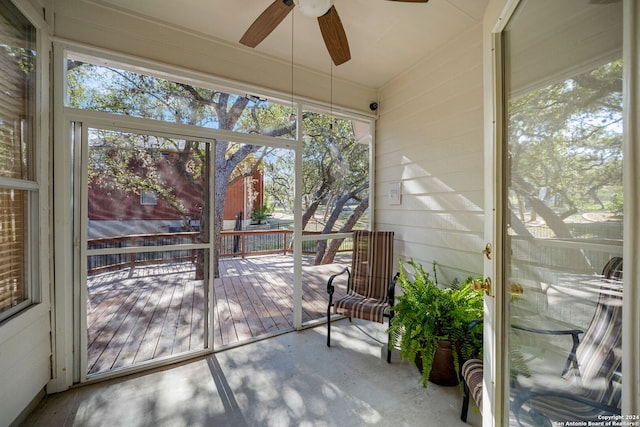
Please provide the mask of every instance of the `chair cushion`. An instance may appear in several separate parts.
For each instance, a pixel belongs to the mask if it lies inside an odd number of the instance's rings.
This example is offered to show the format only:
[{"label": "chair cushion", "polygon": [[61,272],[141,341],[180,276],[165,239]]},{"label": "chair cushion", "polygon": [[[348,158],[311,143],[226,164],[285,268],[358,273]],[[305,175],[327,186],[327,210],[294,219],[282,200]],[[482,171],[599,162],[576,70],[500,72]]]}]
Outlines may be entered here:
[{"label": "chair cushion", "polygon": [[334,305],[334,312],[348,317],[352,317],[375,322],[383,323],[384,319],[384,312],[388,305],[386,302],[381,303],[379,300],[372,298],[368,298],[355,294],[350,294],[336,301]]},{"label": "chair cushion", "polygon": [[394,232],[375,232],[363,230],[356,230],[354,234],[353,244],[354,248],[352,263],[351,291],[355,294],[381,302],[385,302],[388,297],[388,288],[393,275],[393,246]]},{"label": "chair cushion", "polygon": [[461,374],[470,391],[470,395],[476,403],[476,404],[481,414],[482,412],[482,403],[483,381],[483,361],[478,359],[470,359],[463,364]]},{"label": "chair cushion", "polygon": [[622,258],[613,257],[603,269],[603,278],[594,315],[588,328],[585,332],[576,352],[579,369],[568,371],[564,378],[571,381],[574,386],[581,386],[582,390],[574,390],[586,398],[610,406],[619,407],[621,403],[621,339],[623,292],[622,277],[623,267]]},{"label": "chair cushion", "polygon": [[363,230],[354,231],[354,247],[350,288],[348,294],[334,303],[334,313],[365,320],[383,323],[384,319],[384,313],[388,306],[388,291],[392,278],[394,232],[375,232]]}]

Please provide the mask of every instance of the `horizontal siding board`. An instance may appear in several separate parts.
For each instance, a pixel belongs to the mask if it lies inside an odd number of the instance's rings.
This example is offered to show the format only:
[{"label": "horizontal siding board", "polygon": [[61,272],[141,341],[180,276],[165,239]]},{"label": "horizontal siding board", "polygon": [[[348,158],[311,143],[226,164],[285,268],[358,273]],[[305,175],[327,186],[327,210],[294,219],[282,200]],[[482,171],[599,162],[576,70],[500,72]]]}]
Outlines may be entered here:
[{"label": "horizontal siding board", "polygon": [[[481,175],[478,177],[476,173],[471,174],[459,171],[451,172],[456,164],[465,163],[459,158],[443,159],[444,166],[439,167],[437,171],[433,171],[435,175],[423,175],[404,176],[401,180],[404,190],[408,193],[417,195],[433,193],[450,194],[469,192],[482,190],[482,185],[478,183],[477,178],[482,179]],[[411,172],[410,170],[405,170],[405,175]],[[471,163],[469,167],[476,166]]]},{"label": "horizontal siding board", "polygon": [[[7,384],[11,386],[0,388],[0,425],[10,425],[21,412],[24,407],[44,388],[50,378],[50,357],[51,353],[50,338],[49,313],[44,310],[44,314],[31,320],[26,326],[17,329],[13,335],[4,338],[0,343],[0,384]],[[10,321],[18,323],[20,319]]]},{"label": "horizontal siding board", "polygon": [[8,371],[15,369],[24,363],[25,358],[28,358],[31,353],[45,352],[48,358],[50,354],[50,338],[49,333],[50,329],[48,320],[48,316],[42,316],[29,324],[18,333],[4,340],[0,345],[0,354],[2,354],[0,361],[0,378],[4,377]]},{"label": "horizontal siding board", "polygon": [[402,256],[403,259],[413,258],[415,262],[420,263],[426,271],[430,271],[432,263],[434,260],[440,270],[448,272],[446,276],[450,279],[440,283],[447,283],[456,278],[462,280],[470,276],[476,275],[482,271],[482,260],[472,252],[466,252],[445,248],[435,247],[412,242],[407,242],[404,244],[406,252],[416,254],[409,256]]},{"label": "horizontal siding board", "polygon": [[[434,87],[430,90],[419,97],[407,98],[403,99],[404,103],[402,107],[388,111],[384,110],[384,114],[390,119],[402,123],[408,123],[416,116],[426,119],[436,119],[442,116],[447,116],[456,115],[463,111],[470,109],[476,109],[479,104],[470,104],[461,111],[460,98],[471,98],[478,99],[481,104],[482,100],[482,88],[476,86],[474,76],[481,72],[481,66],[465,71],[465,73],[460,79],[452,80]],[[425,104],[428,99],[430,101],[426,106]]]},{"label": "horizontal siding board", "polygon": [[396,221],[395,229],[405,229],[405,225],[411,224],[410,230],[414,228],[422,228],[440,230],[445,230],[453,232],[465,232],[479,235],[483,232],[484,220],[484,212],[439,212],[420,210],[411,210],[405,209],[400,212],[388,209],[381,209],[377,214],[377,218],[380,223],[392,224]]},{"label": "horizontal siding board", "polygon": [[381,92],[381,104],[385,109],[385,113],[397,108],[403,108],[407,100],[418,99],[434,87],[445,85],[452,80],[460,80],[460,76],[470,69],[482,65],[482,47],[481,24],[472,27],[467,31],[460,34],[456,39],[424,58],[420,62],[397,77],[384,87]]},{"label": "horizontal siding board", "polygon": [[10,425],[21,413],[24,408],[37,396],[47,383],[50,374],[49,361],[49,357],[39,353],[33,353],[25,357],[23,365],[20,369],[13,370],[1,378],[2,384],[10,384],[10,387],[3,387],[4,393],[0,395],[0,425]]}]

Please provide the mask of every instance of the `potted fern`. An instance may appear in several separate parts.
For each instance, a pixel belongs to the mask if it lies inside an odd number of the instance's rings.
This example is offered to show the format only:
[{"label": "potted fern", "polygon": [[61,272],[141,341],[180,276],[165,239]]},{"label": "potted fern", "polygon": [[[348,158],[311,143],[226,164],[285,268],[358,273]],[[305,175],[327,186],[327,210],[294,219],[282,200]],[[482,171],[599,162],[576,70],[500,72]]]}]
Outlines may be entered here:
[{"label": "potted fern", "polygon": [[252,224],[261,224],[263,220],[266,220],[271,214],[271,209],[266,203],[260,206],[259,206],[253,210],[251,214],[251,218]]},{"label": "potted fern", "polygon": [[[422,371],[422,385],[426,388],[428,380],[441,385],[453,385],[458,384],[461,364],[481,345],[477,334],[469,333],[469,326],[472,322],[482,320],[483,314],[483,293],[473,290],[471,277],[461,284],[456,281],[449,287],[438,287],[435,266],[435,262],[433,266],[433,280],[421,265],[411,260],[407,262],[414,272],[413,277],[409,278],[400,260],[400,275],[396,285],[402,286],[403,294],[397,297],[393,308],[394,314],[389,331],[393,345],[399,346],[401,358],[415,363]],[[454,374],[447,375],[435,371],[443,367]]]}]

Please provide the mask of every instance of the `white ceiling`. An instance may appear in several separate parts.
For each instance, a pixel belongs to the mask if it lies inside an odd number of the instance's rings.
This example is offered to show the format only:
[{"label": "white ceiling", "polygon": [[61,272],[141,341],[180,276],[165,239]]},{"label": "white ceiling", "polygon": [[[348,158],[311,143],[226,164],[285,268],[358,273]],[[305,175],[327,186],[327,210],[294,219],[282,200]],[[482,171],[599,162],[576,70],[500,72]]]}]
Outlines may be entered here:
[{"label": "white ceiling", "polygon": [[[254,50],[258,53],[279,58],[288,62],[293,59],[295,64],[374,88],[378,88],[470,26],[480,22],[488,0],[431,0],[427,3],[404,3],[381,0],[335,0],[334,4],[341,18],[349,42],[352,60],[335,68],[332,63],[323,42],[316,20],[304,16],[296,9]],[[105,6],[112,7],[217,39],[236,46],[240,49],[252,49],[241,45],[238,41],[252,22],[273,0],[88,0]]]}]

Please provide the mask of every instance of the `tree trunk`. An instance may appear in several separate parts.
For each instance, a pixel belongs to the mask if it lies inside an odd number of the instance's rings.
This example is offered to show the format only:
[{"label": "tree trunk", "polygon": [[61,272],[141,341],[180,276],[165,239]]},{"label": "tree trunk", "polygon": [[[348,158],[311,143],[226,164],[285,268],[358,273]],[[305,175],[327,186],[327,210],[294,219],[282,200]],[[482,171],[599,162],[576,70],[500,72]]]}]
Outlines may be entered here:
[{"label": "tree trunk", "polygon": [[[369,205],[369,198],[365,197],[356,208],[343,227],[338,232],[347,232],[351,231],[357,222],[365,212]],[[335,255],[336,255],[344,239],[335,239],[331,241],[322,261],[322,264],[329,264],[334,262]]]}]

